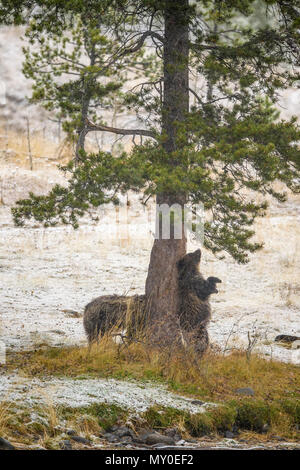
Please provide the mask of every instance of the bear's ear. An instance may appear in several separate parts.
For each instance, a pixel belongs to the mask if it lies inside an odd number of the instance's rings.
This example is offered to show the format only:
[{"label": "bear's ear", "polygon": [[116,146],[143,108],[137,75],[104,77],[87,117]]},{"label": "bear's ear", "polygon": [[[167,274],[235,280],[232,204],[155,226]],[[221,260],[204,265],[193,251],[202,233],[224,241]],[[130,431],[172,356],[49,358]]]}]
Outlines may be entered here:
[{"label": "bear's ear", "polygon": [[207,280],[209,283],[216,283],[214,284],[218,283],[222,283],[222,280],[218,279],[220,278],[214,277],[208,277]]},{"label": "bear's ear", "polygon": [[201,250],[199,249],[197,250],[193,253],[193,255],[194,259],[198,262],[200,262],[201,256]]}]

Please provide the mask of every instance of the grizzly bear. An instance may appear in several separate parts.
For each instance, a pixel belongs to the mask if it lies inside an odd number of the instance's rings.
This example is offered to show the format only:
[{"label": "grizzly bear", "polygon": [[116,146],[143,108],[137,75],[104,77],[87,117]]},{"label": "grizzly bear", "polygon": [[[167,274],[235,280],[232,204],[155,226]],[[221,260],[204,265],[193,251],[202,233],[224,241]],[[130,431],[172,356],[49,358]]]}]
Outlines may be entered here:
[{"label": "grizzly bear", "polygon": [[192,346],[200,355],[204,353],[209,345],[209,341],[207,327],[211,317],[211,309],[209,301],[210,295],[218,292],[215,284],[223,282],[217,277],[209,277],[206,281],[199,271],[199,267],[201,258],[201,250],[199,249],[194,252],[186,255],[177,262],[178,276],[179,300],[179,309],[178,314],[183,337],[186,343]]},{"label": "grizzly bear", "polygon": [[107,295],[109,296],[101,296],[95,299],[85,306],[83,321],[84,327],[88,340],[89,344],[97,340],[106,332],[114,330],[127,330],[126,336],[133,336],[137,331],[142,329],[145,323],[144,315],[145,307],[145,296],[142,295],[128,296]]},{"label": "grizzly bear", "polygon": [[[207,349],[209,342],[207,331],[207,325],[210,319],[211,311],[209,300],[210,295],[218,292],[216,286],[221,280],[215,277],[209,277],[206,281],[199,271],[199,267],[201,256],[201,251],[197,250],[186,255],[178,261],[177,266],[178,271],[179,307],[177,314],[179,321],[180,335],[184,344],[193,346],[200,355]],[[85,307],[83,322],[89,344],[96,340],[106,332],[117,328],[118,329],[126,330],[126,337],[132,338],[138,331],[141,332],[145,327],[147,319],[147,310],[145,302],[145,296],[141,295],[136,295],[130,297],[113,295],[111,296],[102,296],[95,299]]]}]

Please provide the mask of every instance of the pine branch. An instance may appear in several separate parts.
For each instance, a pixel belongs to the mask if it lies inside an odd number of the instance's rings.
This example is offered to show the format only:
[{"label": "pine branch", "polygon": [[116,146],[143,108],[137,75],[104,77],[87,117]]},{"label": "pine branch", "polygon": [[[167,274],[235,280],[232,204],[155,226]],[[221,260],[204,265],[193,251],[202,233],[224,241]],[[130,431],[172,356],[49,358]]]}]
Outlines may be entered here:
[{"label": "pine branch", "polygon": [[131,135],[136,136],[136,135],[154,138],[155,140],[156,136],[157,135],[153,132],[148,130],[138,129],[124,129],[106,126],[104,125],[97,125],[88,120],[86,120],[87,127],[85,129],[86,132],[95,131],[103,131],[125,136],[126,135]]},{"label": "pine branch", "polygon": [[123,56],[123,54],[125,55],[129,53],[133,53],[136,52],[143,47],[145,40],[149,37],[151,37],[157,39],[162,43],[164,43],[164,37],[159,34],[159,33],[152,31],[148,31],[144,32],[139,40],[135,45],[136,46],[126,48],[122,53]]}]

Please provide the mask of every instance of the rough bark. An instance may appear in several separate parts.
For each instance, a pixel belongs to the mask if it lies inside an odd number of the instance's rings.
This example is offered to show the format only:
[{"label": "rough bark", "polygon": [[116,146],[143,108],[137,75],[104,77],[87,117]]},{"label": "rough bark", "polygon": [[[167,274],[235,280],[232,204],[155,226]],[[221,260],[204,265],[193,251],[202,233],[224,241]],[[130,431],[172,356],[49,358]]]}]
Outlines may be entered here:
[{"label": "rough bark", "polygon": [[[76,144],[75,155],[75,162],[78,163],[80,159],[80,152],[85,150],[85,144],[86,136],[88,132],[87,124],[91,101],[92,97],[92,93],[93,83],[96,79],[92,77],[84,77],[82,85],[83,89],[83,93],[81,105],[81,110],[80,123],[78,131],[78,139]],[[94,66],[96,61],[95,48],[95,44],[91,50],[89,54],[90,60],[90,66]]]},{"label": "rough bark", "polygon": [[[181,139],[180,145],[177,141],[177,123],[182,122],[189,109],[189,82],[188,59],[189,52],[188,31],[188,0],[170,0],[166,2],[165,17],[164,60],[164,77],[163,122],[162,131],[166,138],[163,149],[170,155],[169,166],[175,166],[179,163],[173,156],[174,151],[179,150],[183,144]],[[175,239],[171,225],[171,234],[170,239],[162,239],[160,230],[152,249],[146,285],[146,298],[153,323],[164,324],[164,337],[167,329],[169,337],[172,335],[171,326],[176,324],[176,314],[178,306],[178,294],[176,262],[186,253],[186,239],[183,232],[182,239]],[[186,194],[157,194],[156,204],[179,204],[182,208],[186,201]]]}]

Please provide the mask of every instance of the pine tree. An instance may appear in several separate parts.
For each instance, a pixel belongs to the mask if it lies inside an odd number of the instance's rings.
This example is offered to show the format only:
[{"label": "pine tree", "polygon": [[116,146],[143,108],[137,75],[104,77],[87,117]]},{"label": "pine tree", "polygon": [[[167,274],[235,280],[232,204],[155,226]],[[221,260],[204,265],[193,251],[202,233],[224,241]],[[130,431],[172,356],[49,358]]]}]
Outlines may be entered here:
[{"label": "pine tree", "polygon": [[[292,191],[299,191],[299,148],[300,130],[295,117],[289,121],[282,121],[275,107],[280,91],[296,83],[299,78],[299,1],[283,1],[267,0],[260,5],[266,21],[251,23],[257,3],[251,0],[212,0],[190,1],[186,0],[92,1],[70,1],[66,4],[53,0],[40,2],[40,8],[35,15],[37,34],[65,28],[71,18],[87,7],[92,17],[101,7],[113,10],[109,35],[119,42],[119,50],[111,58],[111,67],[117,60],[121,70],[127,68],[127,59],[145,46],[152,45],[161,64],[150,78],[124,97],[124,106],[147,116],[144,129],[119,129],[87,124],[85,132],[100,130],[122,135],[142,136],[145,141],[117,157],[105,152],[85,156],[77,168],[72,161],[64,170],[69,174],[69,187],[55,186],[47,196],[30,195],[28,199],[20,201],[12,213],[16,224],[23,224],[26,219],[34,219],[48,225],[60,222],[72,224],[76,228],[82,215],[92,207],[117,199],[117,194],[132,190],[155,196],[158,204],[177,204],[183,209],[186,202],[202,203],[206,212],[204,245],[214,253],[228,252],[240,263],[248,262],[248,252],[254,252],[262,246],[252,241],[254,220],[265,213],[268,204],[263,196],[270,195],[283,202],[287,194],[275,190],[274,182],[279,181]],[[177,278],[176,261],[186,252],[186,240],[184,234],[182,240],[157,238],[152,249],[146,287],[146,297],[150,302],[153,321],[177,310]],[[196,74],[202,78],[201,90],[195,88],[192,78]]]},{"label": "pine tree", "polygon": [[23,71],[26,77],[33,80],[33,93],[30,101],[42,104],[44,108],[55,113],[56,119],[63,123],[63,129],[67,134],[70,141],[76,141],[76,162],[80,157],[80,152],[85,149],[86,125],[87,121],[104,124],[103,116],[105,109],[111,109],[118,99],[118,95],[125,79],[125,73],[131,73],[131,78],[138,74],[137,65],[143,65],[143,50],[131,55],[127,61],[126,67],[120,70],[119,61],[113,61],[108,68],[107,63],[113,55],[117,54],[119,42],[107,35],[112,19],[112,13],[109,9],[104,11],[100,9],[91,16],[88,9],[84,9],[81,13],[73,16],[69,26],[65,31],[49,31],[37,33],[37,25],[34,18],[25,32],[29,40],[29,46],[24,49],[25,59],[23,67]]}]

